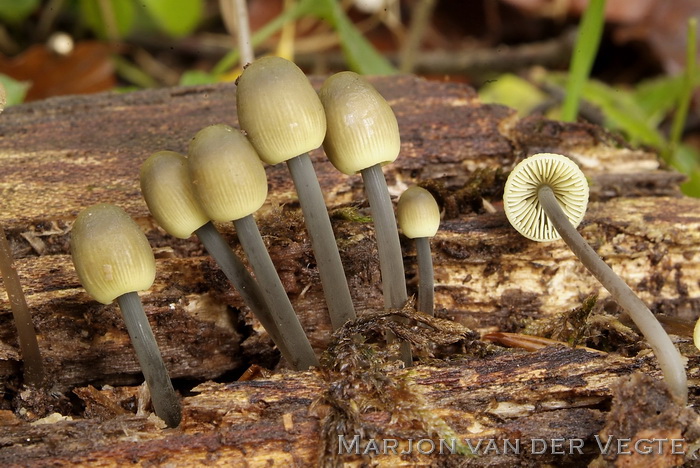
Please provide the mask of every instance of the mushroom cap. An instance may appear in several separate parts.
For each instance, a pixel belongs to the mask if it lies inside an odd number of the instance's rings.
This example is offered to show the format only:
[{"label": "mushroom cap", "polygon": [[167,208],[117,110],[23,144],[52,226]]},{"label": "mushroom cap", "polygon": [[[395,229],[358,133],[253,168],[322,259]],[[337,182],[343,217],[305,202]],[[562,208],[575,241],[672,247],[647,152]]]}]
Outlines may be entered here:
[{"label": "mushroom cap", "polygon": [[550,153],[540,153],[529,157],[517,164],[509,176],[505,185],[503,200],[505,213],[512,226],[526,238],[539,242],[558,240],[560,236],[546,215],[538,199],[538,189],[544,185],[550,186],[562,209],[573,226],[577,227],[584,217],[588,200],[589,190],[585,175],[573,161],[562,155]]},{"label": "mushroom cap", "polygon": [[317,93],[304,73],[293,63],[283,58],[271,56],[258,59],[247,66],[237,81],[237,111],[240,125],[260,157],[265,163],[273,165],[287,160],[321,146],[326,132],[326,117]]},{"label": "mushroom cap", "polygon": [[398,156],[400,148],[400,139],[398,123],[390,106],[374,87],[358,74],[351,72],[340,72],[328,78],[324,83],[319,93],[320,98],[326,113],[327,129],[323,147],[331,163],[341,172],[350,175],[377,164],[384,165],[394,161]]},{"label": "mushroom cap", "polygon": [[427,190],[418,186],[412,186],[403,192],[398,202],[397,211],[398,224],[404,234],[409,238],[415,239],[416,238],[433,237],[437,232],[440,222],[440,211],[437,203],[431,193]]},{"label": "mushroom cap", "polygon": [[254,148],[241,132],[225,125],[212,125],[199,131],[190,143],[188,153],[188,168],[194,191],[203,210],[210,219],[216,221],[229,221],[243,218],[257,211],[265,201],[267,194],[267,178],[263,165]]},{"label": "mushroom cap", "polygon": [[189,178],[189,174],[186,156],[172,151],[160,151],[153,154],[142,164],[140,172],[140,184],[142,193],[150,211],[160,226],[171,235],[183,239],[189,238],[195,230],[207,223],[209,219],[197,200]]},{"label": "mushroom cap", "polygon": [[695,347],[700,350],[700,318],[696,323],[694,328],[693,339]]},{"label": "mushroom cap", "polygon": [[71,254],[76,271],[85,290],[96,300],[104,304],[109,304],[116,298],[126,293],[149,289],[153,283],[156,272],[154,255],[146,237],[138,225],[119,207],[109,204],[97,204],[83,210],[76,219],[71,230]]}]

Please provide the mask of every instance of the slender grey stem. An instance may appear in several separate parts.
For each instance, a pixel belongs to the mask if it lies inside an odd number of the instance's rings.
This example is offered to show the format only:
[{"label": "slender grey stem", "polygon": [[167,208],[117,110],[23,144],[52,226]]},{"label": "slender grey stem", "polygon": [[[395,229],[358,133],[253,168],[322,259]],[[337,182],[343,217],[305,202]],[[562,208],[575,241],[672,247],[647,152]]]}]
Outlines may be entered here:
[{"label": "slender grey stem", "polygon": [[558,203],[551,188],[545,185],[538,190],[538,198],[542,207],[559,234],[584,265],[610,293],[613,298],[629,315],[648,341],[658,360],[667,384],[673,394],[685,404],[687,400],[687,378],[682,357],[659,322],[649,309],[629,287],[594,251],[571,224]]},{"label": "slender grey stem", "polygon": [[308,154],[303,154],[286,161],[293,179],[298,195],[306,226],[310,236],[333,329],[337,329],[356,317],[347,281],[319,182]]},{"label": "slender grey stem", "polygon": [[17,272],[13,264],[11,250],[3,229],[0,225],[0,270],[7,293],[18,334],[19,342],[24,369],[24,380],[26,384],[36,387],[42,384],[44,377],[43,364],[31,315],[29,311]]},{"label": "slender grey stem", "polygon": [[139,297],[135,291],[121,295],[117,298],[129,335],[150,392],[155,412],[170,427],[177,427],[181,420],[181,406],[164,363],[151,328]]},{"label": "slender grey stem", "polygon": [[[378,164],[360,171],[362,176],[369,202],[375,229],[382,281],[385,309],[400,309],[407,303],[407,295],[404,266],[397,225],[385,178],[380,165]],[[404,342],[401,346],[401,358],[408,367],[412,361],[410,346]]]},{"label": "slender grey stem", "polygon": [[[211,256],[212,256],[231,283],[241,296],[244,302],[248,306],[264,327],[277,346],[281,351],[286,344],[281,338],[282,334],[274,320],[271,312],[265,300],[262,290],[240,259],[231,249],[229,245],[212,223],[208,222],[196,230],[195,233]],[[285,356],[290,354],[289,349],[282,352]]]},{"label": "slender grey stem", "polygon": [[418,297],[418,310],[429,315],[434,315],[434,278],[433,265],[430,244],[430,238],[426,237],[422,237],[414,239],[416,244],[418,271],[419,276]]},{"label": "slender grey stem", "polygon": [[283,353],[285,349],[291,351],[292,355],[284,356],[293,368],[299,370],[305,370],[312,366],[318,366],[318,361],[286,293],[263,241],[253,217],[251,215],[233,221],[239,237],[240,242],[246,254],[273,315],[274,320],[280,330],[284,330],[282,339],[286,346],[279,351]]}]

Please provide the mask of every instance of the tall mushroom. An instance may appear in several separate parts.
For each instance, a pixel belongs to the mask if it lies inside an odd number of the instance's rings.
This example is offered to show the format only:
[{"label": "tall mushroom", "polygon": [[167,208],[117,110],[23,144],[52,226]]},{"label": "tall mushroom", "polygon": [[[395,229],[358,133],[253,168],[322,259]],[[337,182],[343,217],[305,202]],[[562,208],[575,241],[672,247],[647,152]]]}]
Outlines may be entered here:
[{"label": "tall mushroom", "polygon": [[233,221],[240,241],[261,287],[274,321],[281,332],[282,352],[286,350],[291,354],[285,357],[293,368],[302,370],[318,365],[318,361],[299,321],[269,255],[252,214],[261,207],[267,197],[267,179],[263,165],[253,147],[241,133],[226,125],[212,125],[199,131],[190,143],[188,153],[188,169],[195,193],[203,210],[210,219],[216,221]]},{"label": "tall mushroom", "polygon": [[194,233],[217,263],[244,301],[261,323],[286,359],[293,353],[283,347],[287,344],[281,338],[281,333],[264,298],[261,288],[206,215],[198,203],[191,184],[185,156],[171,151],[160,151],[151,155],[141,166],[140,177],[141,190],[149,209],[160,226],[175,237],[184,239],[188,238]]},{"label": "tall mushroom", "polygon": [[237,81],[237,109],[240,125],[262,160],[272,166],[285,160],[294,182],[318,266],[319,273],[333,328],[336,329],[356,317],[347,281],[320,186],[308,153],[322,144],[326,130],[326,120],[322,104],[306,76],[294,63],[279,57],[270,56],[259,59],[247,66]]},{"label": "tall mushroom", "polygon": [[[392,162],[397,158],[400,148],[400,138],[397,120],[390,106],[371,84],[354,72],[340,72],[326,79],[319,93],[326,115],[327,129],[323,147],[331,163],[340,171],[348,175],[360,173],[363,179],[371,210],[376,233],[385,309],[400,309],[406,304],[407,296],[403,259],[394,212],[382,166]],[[403,342],[401,352],[402,358],[407,365],[411,362],[410,347]]]},{"label": "tall mushroom", "polygon": [[440,211],[436,201],[429,191],[418,186],[412,186],[402,193],[398,203],[397,210],[398,223],[405,236],[414,240],[416,247],[419,280],[418,295],[418,310],[430,315],[434,315],[434,279],[433,265],[430,244],[430,238],[436,234],[440,223]]},{"label": "tall mushroom", "polygon": [[181,407],[137,292],[151,288],[156,273],[154,256],[147,239],[139,227],[122,209],[110,204],[98,204],[85,209],[77,217],[71,230],[71,253],[77,274],[85,290],[96,300],[104,304],[110,304],[116,299],[121,310],[133,346],[150,391],[155,413],[170,427],[178,427],[181,417]]},{"label": "tall mushroom", "polygon": [[584,216],[588,199],[588,186],[584,175],[574,162],[562,155],[544,153],[534,155],[522,161],[513,169],[506,182],[503,199],[505,212],[509,221],[523,236],[536,241],[552,241],[561,237],[583,264],[598,280],[629,315],[648,341],[658,360],[666,382],[674,396],[683,403],[687,402],[687,381],[683,359],[663,328],[648,308],[620,277],[599,257],[578,232],[576,228]]}]

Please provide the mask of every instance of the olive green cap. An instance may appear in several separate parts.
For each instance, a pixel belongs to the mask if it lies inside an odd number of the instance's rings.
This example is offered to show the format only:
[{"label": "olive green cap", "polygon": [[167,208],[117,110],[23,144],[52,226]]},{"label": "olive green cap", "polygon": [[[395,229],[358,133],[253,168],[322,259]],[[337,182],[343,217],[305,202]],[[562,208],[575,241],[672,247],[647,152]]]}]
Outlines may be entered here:
[{"label": "olive green cap", "polygon": [[241,132],[225,125],[212,125],[199,131],[190,143],[187,157],[190,178],[201,207],[210,219],[216,221],[230,221],[240,219],[253,213],[261,207],[267,197],[267,178],[262,162],[253,147]]},{"label": "olive green cap", "polygon": [[159,224],[169,234],[182,239],[189,238],[195,230],[207,223],[209,219],[197,200],[190,181],[187,160],[184,155],[171,151],[160,151],[153,154],[142,164],[140,172],[140,184],[142,193],[151,213]]},{"label": "olive green cap", "polygon": [[440,211],[437,203],[431,193],[425,189],[418,186],[412,186],[403,192],[398,202],[397,211],[398,224],[404,234],[409,238],[416,239],[414,238],[433,237],[436,233],[440,223]]},{"label": "olive green cap", "polygon": [[400,148],[400,138],[397,120],[391,108],[383,97],[363,78],[354,72],[342,72],[329,77],[322,86],[319,95],[326,113],[327,129],[323,147],[331,163],[341,172],[350,175],[377,164],[388,164],[397,158]]},{"label": "olive green cap", "polygon": [[562,155],[550,153],[540,153],[529,157],[517,164],[506,181],[503,198],[504,210],[511,225],[526,238],[541,242],[558,240],[560,236],[542,208],[538,198],[538,190],[543,185],[550,186],[558,202],[571,224],[576,228],[585,216],[589,193],[588,183],[582,171],[572,160]]},{"label": "olive green cap", "polygon": [[116,298],[127,293],[149,289],[153,283],[156,273],[154,255],[146,237],[138,225],[121,208],[108,204],[97,204],[83,210],[74,222],[71,232],[71,254],[76,271],[85,290],[96,300],[104,304],[109,304]]},{"label": "olive green cap", "polygon": [[293,63],[283,58],[270,56],[258,59],[246,67],[237,82],[237,111],[240,125],[262,160],[268,164],[274,165],[305,153],[322,145],[326,130],[326,119],[323,107],[316,92],[303,72]]}]

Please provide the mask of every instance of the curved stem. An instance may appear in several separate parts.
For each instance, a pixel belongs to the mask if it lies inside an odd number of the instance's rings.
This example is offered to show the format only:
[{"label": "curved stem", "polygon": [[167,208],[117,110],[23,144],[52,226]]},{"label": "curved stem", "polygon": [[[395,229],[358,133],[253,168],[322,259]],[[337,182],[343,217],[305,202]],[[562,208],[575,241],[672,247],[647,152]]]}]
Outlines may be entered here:
[{"label": "curved stem", "polygon": [[[384,305],[386,309],[402,309],[407,301],[407,295],[404,266],[397,225],[385,178],[380,165],[378,164],[361,171],[375,228],[383,289]],[[408,367],[412,361],[410,346],[404,342],[401,346],[401,358]]]},{"label": "curved stem", "polygon": [[649,309],[629,287],[594,251],[571,224],[558,203],[551,188],[545,185],[538,190],[538,198],[546,214],[563,239],[584,265],[610,293],[613,298],[629,315],[648,341],[658,360],[666,382],[674,396],[685,404],[687,400],[687,380],[684,363],[682,357],[659,322]]},{"label": "curved stem", "polygon": [[[243,218],[233,221],[237,231],[239,239],[251,265],[271,311],[275,322],[280,330],[285,330],[281,337],[286,346],[279,350],[295,370],[305,370],[312,366],[318,366],[318,361],[294,310],[272,262],[252,215]],[[284,355],[285,349],[289,351],[291,355]]]},{"label": "curved stem", "polygon": [[24,368],[24,380],[27,385],[38,386],[42,383],[44,376],[43,364],[34,327],[17,272],[13,265],[11,250],[3,229],[0,225],[0,270],[7,293],[18,334],[19,342]]},{"label": "curved stem", "polygon": [[434,278],[433,265],[430,244],[430,240],[428,237],[414,238],[416,246],[419,281],[418,292],[418,310],[429,315],[434,315]]},{"label": "curved stem", "polygon": [[164,420],[169,427],[177,427],[181,420],[181,406],[164,363],[151,328],[137,292],[130,292],[118,297],[117,301],[121,310],[129,335],[150,392],[153,405],[157,416]]},{"label": "curved stem", "polygon": [[[213,224],[208,222],[196,230],[195,233],[211,256],[212,256],[231,283],[241,296],[243,300],[263,326],[279,349],[282,350],[286,344],[281,337],[282,333],[276,324],[259,285],[248,271],[243,263],[230,247]],[[290,354],[289,350],[285,350],[282,354],[286,355]]]},{"label": "curved stem", "polygon": [[303,154],[287,161],[297,192],[308,232],[310,236],[333,329],[337,329],[347,322],[356,318],[348,285],[321,189],[320,185],[308,154]]}]

